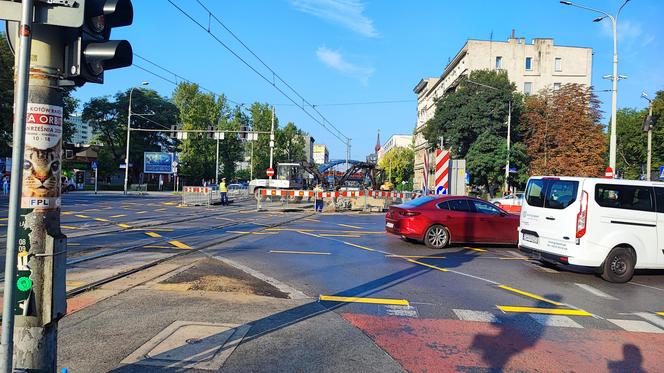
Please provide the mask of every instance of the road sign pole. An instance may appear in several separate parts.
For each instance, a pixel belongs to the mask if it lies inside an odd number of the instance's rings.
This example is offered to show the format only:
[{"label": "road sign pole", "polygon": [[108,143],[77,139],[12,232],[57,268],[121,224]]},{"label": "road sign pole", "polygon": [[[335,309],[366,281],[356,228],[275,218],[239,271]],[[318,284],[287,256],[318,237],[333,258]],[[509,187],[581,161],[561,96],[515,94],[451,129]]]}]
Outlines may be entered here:
[{"label": "road sign pole", "polygon": [[[3,323],[15,316],[14,334],[15,368],[26,371],[51,372],[56,370],[58,320],[66,313],[65,292],[66,238],[60,231],[61,160],[62,140],[63,95],[59,83],[63,69],[64,49],[63,33],[53,26],[35,24],[31,27],[24,22],[21,28],[21,44],[19,59],[17,89],[23,89],[23,84],[28,81],[28,94],[17,90],[17,100],[15,121],[14,156],[12,179],[12,201],[8,234],[7,270],[4,284],[10,284],[9,292],[5,292]],[[6,356],[4,364],[11,364],[11,356]],[[32,8],[32,2],[23,2],[24,7]],[[28,80],[24,75],[30,61]],[[5,365],[5,371],[11,371],[11,365]],[[10,336],[3,333],[3,341]],[[24,8],[24,13],[29,14],[30,10]],[[33,38],[30,44],[30,32]]]},{"label": "road sign pole", "polygon": [[[19,223],[19,212],[22,188],[23,154],[28,91],[32,34],[31,33],[34,9],[32,0],[24,0],[23,5],[20,26],[19,42],[17,46],[17,56],[15,62],[15,91],[12,158],[11,181],[8,216],[8,225],[6,246],[3,313],[2,322],[1,350],[2,356],[2,372],[13,372],[13,334],[15,321],[14,316],[14,306],[16,295],[14,288],[16,280],[17,266],[17,255]],[[9,35],[10,38],[16,35]]]},{"label": "road sign pole", "polygon": [[95,172],[95,195],[97,194],[98,188],[98,169],[96,166],[94,170]]}]

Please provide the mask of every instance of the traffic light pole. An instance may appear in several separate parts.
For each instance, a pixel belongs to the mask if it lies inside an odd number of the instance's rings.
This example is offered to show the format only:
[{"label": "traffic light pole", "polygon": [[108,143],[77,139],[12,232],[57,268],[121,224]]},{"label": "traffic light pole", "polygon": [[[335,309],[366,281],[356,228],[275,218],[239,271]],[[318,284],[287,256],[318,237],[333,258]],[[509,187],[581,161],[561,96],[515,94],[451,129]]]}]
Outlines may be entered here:
[{"label": "traffic light pole", "polygon": [[[16,369],[41,372],[52,372],[56,370],[57,354],[57,334],[58,320],[64,316],[66,307],[65,294],[66,240],[60,229],[61,158],[62,146],[63,92],[59,84],[62,80],[64,44],[63,35],[59,27],[38,24],[32,25],[32,31],[25,21],[20,29],[21,46],[19,56],[16,109],[12,175],[12,193],[10,207],[5,285],[9,291],[5,290],[3,321],[3,346],[5,371],[11,371],[10,321],[14,315],[14,357]],[[31,17],[32,1],[23,1],[24,14]],[[26,97],[24,87],[26,80],[28,84]],[[30,32],[33,40],[28,48]]]},{"label": "traffic light pole", "polygon": [[12,158],[11,183],[9,203],[7,237],[6,246],[5,272],[1,344],[2,362],[2,372],[13,372],[13,352],[14,306],[16,295],[14,291],[17,269],[17,253],[18,241],[17,234],[19,230],[19,212],[21,196],[23,155],[24,138],[29,76],[29,59],[31,52],[31,46],[32,36],[31,32],[34,9],[32,0],[23,1],[22,15],[19,30],[24,30],[20,33],[15,66],[15,100],[14,104],[15,112],[13,126],[13,139]]}]

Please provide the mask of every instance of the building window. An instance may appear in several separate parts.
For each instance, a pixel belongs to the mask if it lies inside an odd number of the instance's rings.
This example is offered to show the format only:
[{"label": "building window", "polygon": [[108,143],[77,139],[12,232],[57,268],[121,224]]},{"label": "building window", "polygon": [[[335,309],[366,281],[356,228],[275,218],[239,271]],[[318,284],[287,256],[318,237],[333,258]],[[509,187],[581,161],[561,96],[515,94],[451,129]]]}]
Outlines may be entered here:
[{"label": "building window", "polygon": [[553,86],[554,91],[556,91],[560,89],[561,87],[561,83],[554,83]]},{"label": "building window", "polygon": [[526,95],[528,95],[532,94],[532,82],[525,82],[524,85],[524,94]]},{"label": "building window", "polygon": [[502,58],[501,56],[497,56],[495,62],[495,68],[498,69],[502,69]]},{"label": "building window", "polygon": [[562,58],[555,58],[555,71],[557,72],[561,72],[562,70]]},{"label": "building window", "polygon": [[531,71],[532,69],[532,57],[526,57],[525,62],[525,68],[527,71]]}]

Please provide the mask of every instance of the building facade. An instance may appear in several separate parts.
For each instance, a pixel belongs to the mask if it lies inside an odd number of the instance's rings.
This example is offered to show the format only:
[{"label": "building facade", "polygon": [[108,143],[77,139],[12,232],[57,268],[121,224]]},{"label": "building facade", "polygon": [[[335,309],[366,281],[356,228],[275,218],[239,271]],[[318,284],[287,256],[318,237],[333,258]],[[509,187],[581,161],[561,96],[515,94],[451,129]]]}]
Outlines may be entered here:
[{"label": "building facade", "polygon": [[329,162],[329,152],[327,146],[324,144],[314,144],[313,149],[313,159],[315,164],[324,164]]},{"label": "building facade", "polygon": [[412,141],[413,137],[412,135],[392,135],[381,147],[377,154],[377,160],[379,161],[392,149],[396,147],[408,147],[412,145]]},{"label": "building facade", "polygon": [[83,121],[80,114],[74,114],[70,116],[69,120],[74,126],[74,132],[71,139],[71,143],[75,144],[88,145],[94,143],[94,135],[92,127],[89,123]]},{"label": "building facade", "polygon": [[306,160],[308,163],[312,163],[314,158],[314,147],[315,139],[311,136],[307,134],[302,136],[304,141],[304,148]]},{"label": "building facade", "polygon": [[[433,156],[422,134],[423,127],[435,114],[437,100],[448,92],[453,92],[462,80],[475,70],[492,69],[505,71],[510,81],[515,84],[517,91],[527,95],[536,93],[545,88],[557,89],[563,84],[574,83],[591,86],[592,64],[592,49],[583,47],[557,46],[551,38],[535,38],[528,44],[525,38],[516,38],[514,34],[506,41],[468,40],[462,48],[445,68],[440,77],[423,78],[412,91],[418,96],[417,117],[414,134],[415,138],[414,185],[417,189],[422,187],[424,167],[424,152],[429,151],[429,168],[432,173]],[[433,177],[429,177],[429,188],[433,187]]]}]

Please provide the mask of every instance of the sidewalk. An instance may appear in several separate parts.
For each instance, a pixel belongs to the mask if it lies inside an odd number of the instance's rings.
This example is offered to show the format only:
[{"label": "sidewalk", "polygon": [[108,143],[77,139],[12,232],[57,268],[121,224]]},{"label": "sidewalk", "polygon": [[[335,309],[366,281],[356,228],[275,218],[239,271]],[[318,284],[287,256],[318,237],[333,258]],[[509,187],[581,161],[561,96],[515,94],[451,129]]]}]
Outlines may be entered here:
[{"label": "sidewalk", "polygon": [[[60,321],[58,363],[60,368],[66,367],[71,372],[180,372],[184,371],[199,372],[221,371],[228,372],[273,372],[277,371],[300,372],[402,372],[403,368],[361,331],[352,326],[335,312],[330,312],[317,301],[270,280],[275,286],[217,260],[200,255],[178,263],[177,268],[154,268],[153,275],[157,278],[138,286],[127,279],[123,284],[108,285],[69,301],[70,310],[85,307]],[[152,275],[142,272],[143,279],[132,279],[141,282]],[[96,301],[110,294],[108,299]]]}]

